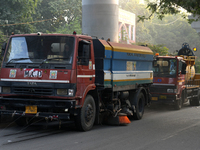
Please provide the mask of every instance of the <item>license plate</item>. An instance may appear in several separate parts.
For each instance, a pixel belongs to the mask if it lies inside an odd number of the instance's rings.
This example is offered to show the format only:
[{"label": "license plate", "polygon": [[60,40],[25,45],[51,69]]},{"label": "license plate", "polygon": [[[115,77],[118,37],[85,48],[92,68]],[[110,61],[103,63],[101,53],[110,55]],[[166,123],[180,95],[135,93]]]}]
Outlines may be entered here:
[{"label": "license plate", "polygon": [[151,97],[151,100],[158,100],[158,97]]},{"label": "license plate", "polygon": [[168,97],[164,95],[160,95],[159,98],[162,99],[166,99]]},{"label": "license plate", "polygon": [[25,109],[26,107],[25,112],[27,114],[36,114],[37,112],[37,106],[26,106]]}]

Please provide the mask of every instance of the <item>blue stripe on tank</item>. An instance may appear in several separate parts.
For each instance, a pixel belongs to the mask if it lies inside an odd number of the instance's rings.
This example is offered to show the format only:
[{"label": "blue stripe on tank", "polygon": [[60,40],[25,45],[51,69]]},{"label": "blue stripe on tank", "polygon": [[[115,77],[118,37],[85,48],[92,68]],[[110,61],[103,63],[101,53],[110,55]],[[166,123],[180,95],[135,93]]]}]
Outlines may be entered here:
[{"label": "blue stripe on tank", "polygon": [[[152,70],[152,67],[153,55],[145,54],[136,54],[132,53],[120,52],[113,51],[113,59],[112,56],[112,51],[110,50],[105,50],[105,55],[106,57],[104,59],[104,70],[111,70],[111,67],[113,71],[126,71],[127,69],[127,61],[131,61],[136,62],[136,69],[135,71]],[[112,67],[111,66],[111,60],[113,60]]]}]

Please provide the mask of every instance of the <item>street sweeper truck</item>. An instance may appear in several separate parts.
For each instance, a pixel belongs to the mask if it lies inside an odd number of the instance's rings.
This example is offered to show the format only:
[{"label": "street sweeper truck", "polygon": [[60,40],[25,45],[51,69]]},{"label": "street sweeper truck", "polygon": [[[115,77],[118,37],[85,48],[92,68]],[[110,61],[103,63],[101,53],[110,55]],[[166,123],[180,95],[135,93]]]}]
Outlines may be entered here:
[{"label": "street sweeper truck", "polygon": [[77,129],[84,131],[88,131],[93,127],[94,123],[98,124],[104,122],[110,124],[126,124],[130,123],[130,118],[140,120],[143,115],[145,105],[149,104],[151,98],[149,88],[153,81],[153,73],[152,69],[153,53],[148,47],[116,43],[99,39],[95,39],[90,36],[84,35],[78,35],[74,32],[72,35],[60,34],[45,34],[41,33],[31,34],[11,35],[8,43],[3,45],[2,50],[3,58],[0,76],[0,115],[12,115],[17,125],[23,125],[30,124],[35,118],[43,118],[46,120],[70,120],[75,122]]}]

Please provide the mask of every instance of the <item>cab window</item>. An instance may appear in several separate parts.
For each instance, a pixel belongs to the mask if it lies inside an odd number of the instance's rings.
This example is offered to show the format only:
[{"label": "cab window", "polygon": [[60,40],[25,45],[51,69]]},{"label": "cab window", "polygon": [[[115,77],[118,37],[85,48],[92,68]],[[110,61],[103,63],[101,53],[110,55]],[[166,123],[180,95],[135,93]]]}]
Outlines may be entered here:
[{"label": "cab window", "polygon": [[79,42],[78,55],[78,63],[81,65],[87,65],[85,66],[89,65],[89,61],[91,57],[90,52],[91,52],[90,43],[90,42],[83,40]]}]

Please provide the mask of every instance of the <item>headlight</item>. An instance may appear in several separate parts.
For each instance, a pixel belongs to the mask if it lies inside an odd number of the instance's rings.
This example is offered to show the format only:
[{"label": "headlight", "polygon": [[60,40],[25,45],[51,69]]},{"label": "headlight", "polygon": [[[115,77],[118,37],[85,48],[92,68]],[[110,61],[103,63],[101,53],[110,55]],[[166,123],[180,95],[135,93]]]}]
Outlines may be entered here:
[{"label": "headlight", "polygon": [[2,87],[2,93],[10,93],[11,92],[10,87]]},{"label": "headlight", "polygon": [[67,89],[57,89],[57,95],[67,95],[68,94]]},{"label": "headlight", "polygon": [[73,96],[74,94],[74,90],[73,89],[69,89],[68,92],[68,93],[69,96]]},{"label": "headlight", "polygon": [[177,89],[167,89],[167,93],[177,93]]}]

